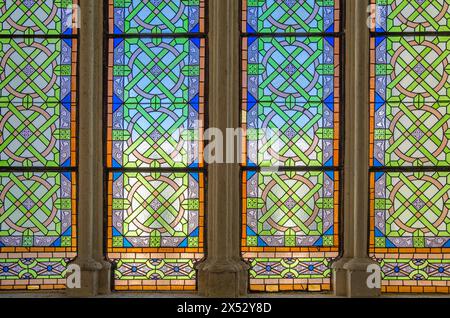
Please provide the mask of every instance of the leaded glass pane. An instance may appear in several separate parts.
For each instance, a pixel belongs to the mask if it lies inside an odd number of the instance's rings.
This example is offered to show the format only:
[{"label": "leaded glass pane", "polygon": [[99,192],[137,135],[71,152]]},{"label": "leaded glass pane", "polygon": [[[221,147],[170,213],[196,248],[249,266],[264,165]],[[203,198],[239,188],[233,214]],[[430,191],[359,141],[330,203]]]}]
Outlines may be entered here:
[{"label": "leaded glass pane", "polygon": [[72,219],[75,206],[73,188],[75,184],[75,175],[71,173],[56,173],[51,172],[41,173],[2,173],[0,175],[0,223],[0,245],[17,248],[24,247],[69,247],[74,246],[75,238],[72,228]]},{"label": "leaded glass pane", "polygon": [[379,262],[382,270],[383,286],[383,291],[390,292],[447,292],[447,287],[450,280],[450,264],[442,255],[450,246],[450,230],[448,225],[450,221],[449,205],[450,185],[450,172],[380,172],[371,174],[371,220],[370,247],[373,252],[372,257]]},{"label": "leaded glass pane", "polygon": [[131,0],[127,1],[109,0],[110,9],[112,14],[109,18],[109,22],[110,33],[117,34],[142,34],[146,33],[151,34],[173,34],[196,33],[204,32],[205,0],[163,0],[151,1]]},{"label": "leaded glass pane", "polygon": [[148,39],[128,39],[110,41],[114,47],[114,53],[112,57],[114,62],[113,76],[114,88],[114,103],[152,104],[156,105],[198,103],[201,84],[204,80],[204,40],[199,38],[178,38]]},{"label": "leaded glass pane", "polygon": [[66,172],[62,173],[54,172],[24,172],[18,173],[0,172],[0,265],[2,269],[0,273],[0,289],[60,289],[65,287],[65,270],[68,262],[76,256],[76,187],[76,177],[75,173]]},{"label": "leaded glass pane", "polygon": [[115,61],[112,81],[113,88],[112,107],[109,113],[113,122],[110,142],[112,149],[109,164],[115,167],[197,167],[202,164],[200,141],[198,137],[204,114],[204,94],[205,48],[204,39],[193,38],[136,39],[111,40],[111,45],[114,45],[114,54],[110,57]]},{"label": "leaded glass pane", "polygon": [[371,135],[373,147],[372,164],[377,167],[388,166],[392,167],[409,166],[447,166],[450,162],[450,152],[448,138],[450,119],[449,107],[450,99],[448,95],[450,88],[449,73],[449,52],[448,48],[450,38],[443,36],[409,36],[405,37],[393,36],[381,36],[372,38],[371,44],[373,60],[371,73],[372,85],[372,119],[374,123],[374,129]]},{"label": "leaded glass pane", "polygon": [[74,166],[76,158],[75,148],[76,132],[74,128],[76,118],[74,112],[76,106],[70,103],[50,103],[27,105],[12,103],[4,104],[0,103],[0,167],[65,167]]},{"label": "leaded glass pane", "polygon": [[198,104],[191,105],[176,104],[164,106],[158,105],[124,104],[115,106],[112,116],[114,123],[110,142],[112,147],[110,162],[115,167],[135,168],[140,167],[171,167],[175,168],[190,167],[197,167],[202,164],[201,143],[198,137],[199,131],[199,119],[203,114],[203,109],[200,109]]},{"label": "leaded glass pane", "polygon": [[372,161],[374,166],[378,167],[387,166],[391,167],[412,166],[418,167],[423,166],[446,166],[450,164],[450,147],[449,136],[450,114],[450,106],[449,102],[435,103],[428,103],[420,107],[413,103],[373,103],[373,118],[375,125],[372,136],[373,144],[373,154]]},{"label": "leaded glass pane", "polygon": [[28,35],[71,35],[77,33],[77,29],[73,26],[74,17],[79,12],[73,10],[74,6],[78,5],[78,0],[42,0],[38,1],[30,0],[24,0],[20,1],[14,0],[2,0],[0,3],[0,35],[17,35],[21,34]]},{"label": "leaded glass pane", "polygon": [[258,38],[250,37],[243,40],[243,66],[244,76],[243,99],[247,133],[247,147],[246,154],[248,165],[269,166],[332,166],[338,164],[338,147],[339,69],[339,40],[332,37],[296,37]]},{"label": "leaded glass pane", "polygon": [[244,246],[253,247],[260,247],[262,251],[267,247],[292,247],[315,247],[334,246],[334,242],[337,238],[337,204],[338,174],[318,172],[288,172],[284,173],[262,172],[249,172],[245,173],[245,183],[247,195],[244,199],[246,212],[246,229]]},{"label": "leaded glass pane", "polygon": [[112,191],[112,247],[155,248],[169,248],[186,247],[197,249],[203,246],[203,241],[199,239],[200,233],[203,233],[203,208],[201,204],[204,200],[202,175],[195,173],[113,173],[110,177]]},{"label": "leaded glass pane", "polygon": [[[36,258],[31,258],[27,257],[21,258],[1,258],[0,262],[3,272],[0,273],[0,281],[6,285],[9,282],[20,281],[21,285],[16,285],[15,289],[31,289],[42,281],[46,281],[45,289],[61,289],[65,288],[66,280],[66,269],[69,262],[77,253],[65,253],[69,257],[65,258],[46,258],[42,257]],[[23,285],[24,281],[28,283],[28,285]]]},{"label": "leaded glass pane", "polygon": [[289,33],[306,32],[310,33],[317,32],[335,32],[339,31],[339,15],[340,13],[339,0],[319,1],[321,0],[306,0],[302,1],[292,0],[242,0],[243,4],[243,32],[252,33]]},{"label": "leaded glass pane", "polygon": [[450,73],[450,54],[448,48],[450,44],[450,37],[444,36],[408,36],[404,37],[394,36],[382,37],[375,37],[372,42],[372,48],[375,59],[374,71],[376,96],[376,102],[407,102],[419,105],[426,103],[433,103],[437,101],[449,101],[450,81],[449,77]]},{"label": "leaded glass pane", "polygon": [[50,103],[63,102],[68,103],[73,102],[74,94],[76,87],[76,81],[77,39],[42,38],[0,38],[0,104],[13,103],[20,103],[26,105],[41,103]]},{"label": "leaded glass pane", "polygon": [[378,32],[412,32],[437,31],[441,32],[450,31],[450,0],[411,0],[407,1],[401,0],[371,0],[373,5],[376,5],[376,23],[373,28]]},{"label": "leaded glass pane", "polygon": [[450,221],[449,205],[450,201],[450,173],[446,172],[420,173],[411,173],[390,172],[373,174],[375,191],[373,198],[375,230],[375,247],[413,247],[417,248],[450,247],[450,229],[448,225]]}]

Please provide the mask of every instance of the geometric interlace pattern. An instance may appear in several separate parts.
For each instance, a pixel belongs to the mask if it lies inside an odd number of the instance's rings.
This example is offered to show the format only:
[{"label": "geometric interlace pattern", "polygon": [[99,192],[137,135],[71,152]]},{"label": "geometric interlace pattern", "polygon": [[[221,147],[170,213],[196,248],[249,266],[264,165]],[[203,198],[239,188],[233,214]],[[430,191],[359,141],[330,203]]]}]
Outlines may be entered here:
[{"label": "geometric interlace pattern", "polygon": [[412,0],[408,1],[398,0],[371,0],[373,5],[376,4],[377,22],[374,26],[378,32],[403,32],[446,31],[450,31],[450,0]]},{"label": "geometric interlace pattern", "polygon": [[[338,255],[339,247],[338,201],[339,180],[340,82],[340,37],[336,32],[340,31],[341,1],[277,1],[273,0],[255,1],[242,1],[242,125],[246,134],[242,182],[242,234],[241,249],[243,258],[250,263],[250,289],[254,291],[309,290],[330,290],[330,263]],[[272,171],[281,166],[283,171]]]},{"label": "geometric interlace pattern", "polygon": [[138,34],[142,33],[161,34],[173,34],[194,33],[203,31],[204,0],[168,0],[146,1],[135,0],[119,1],[109,0],[110,4],[114,6],[111,19],[114,21],[113,27],[110,32],[116,34]]},{"label": "geometric interlace pattern", "polygon": [[371,148],[370,160],[373,170],[371,174],[370,255],[382,266],[383,284],[382,290],[386,292],[450,292],[449,266],[446,253],[450,247],[450,174],[448,170],[450,163],[450,38],[444,32],[450,31],[450,0],[433,1],[415,0],[408,1],[392,0],[372,0],[376,6],[376,23],[371,30],[375,32],[371,37],[371,85],[370,122]]},{"label": "geometric interlace pattern", "polygon": [[77,163],[77,55],[78,45],[77,30],[74,26],[77,0],[60,0],[22,1],[0,0],[0,169],[0,269],[0,289],[65,289],[65,274],[67,265],[76,255],[77,248],[76,213],[76,175],[75,170]]},{"label": "geometric interlace pattern", "polygon": [[114,286],[115,290],[196,290],[195,264],[204,257],[204,202],[203,145],[199,135],[203,131],[205,96],[206,40],[204,35],[206,11],[204,0],[109,1],[108,6],[109,33],[108,72],[107,84],[108,96],[106,164],[108,168],[108,257],[116,263]]}]

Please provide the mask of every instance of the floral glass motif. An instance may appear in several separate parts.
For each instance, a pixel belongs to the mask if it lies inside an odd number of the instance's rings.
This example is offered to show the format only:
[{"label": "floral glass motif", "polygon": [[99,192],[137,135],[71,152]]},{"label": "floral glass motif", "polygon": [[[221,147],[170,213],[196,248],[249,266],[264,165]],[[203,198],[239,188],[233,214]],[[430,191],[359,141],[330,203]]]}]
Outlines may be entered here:
[{"label": "floral glass motif", "polygon": [[371,0],[372,5],[376,5],[376,24],[374,24],[373,31],[380,32],[413,32],[436,31],[440,32],[450,31],[450,0],[413,0],[409,1],[399,0]]},{"label": "floral glass motif", "polygon": [[[339,198],[340,158],[339,151],[340,129],[340,70],[339,1],[250,1],[243,1],[242,42],[242,124],[245,132],[244,155],[245,163],[242,168],[242,257],[250,263],[250,290],[271,292],[295,290],[324,291],[331,289],[331,263],[339,255]],[[272,168],[283,168],[273,173]],[[309,35],[315,32],[327,35]]]},{"label": "floral glass motif", "polygon": [[76,211],[77,125],[77,69],[78,37],[72,23],[78,1],[17,1],[5,0],[0,2],[0,210],[0,290],[11,290],[64,289],[66,282],[65,276],[67,264],[76,257],[77,245]]},{"label": "floral glass motif", "polygon": [[[446,260],[450,251],[450,217],[449,210],[450,181],[448,169],[450,165],[450,99],[449,95],[450,89],[450,38],[444,32],[449,31],[450,2],[446,0],[432,1],[390,1],[377,1],[378,23],[371,38],[370,149],[371,178],[370,187],[370,255],[382,266],[382,292],[450,292],[450,264]],[[397,32],[410,32],[402,36]]]},{"label": "floral glass motif", "polygon": [[108,257],[116,264],[114,288],[118,290],[196,290],[196,275],[195,264],[204,257],[204,182],[203,143],[199,137],[202,133],[205,114],[205,56],[206,52],[205,23],[205,1],[178,0],[132,1],[110,1],[108,69],[107,144],[106,162],[109,173],[108,184],[108,235],[107,239]]}]

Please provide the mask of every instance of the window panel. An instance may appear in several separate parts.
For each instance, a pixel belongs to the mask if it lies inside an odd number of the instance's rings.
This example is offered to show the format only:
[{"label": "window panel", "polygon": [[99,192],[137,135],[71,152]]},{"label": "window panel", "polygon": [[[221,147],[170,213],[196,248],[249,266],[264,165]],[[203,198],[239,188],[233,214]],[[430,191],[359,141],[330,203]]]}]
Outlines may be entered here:
[{"label": "window panel", "polygon": [[195,173],[132,173],[113,173],[110,177],[112,192],[112,230],[113,234],[112,247],[132,247],[146,249],[187,247],[195,249],[203,247],[203,241],[198,238],[203,231],[203,208],[202,204],[204,200],[202,175]]},{"label": "window panel", "polygon": [[[331,166],[338,165],[338,127],[339,113],[335,111],[339,98],[339,40],[332,37],[294,37],[260,38],[251,37],[243,39],[243,65],[244,75],[243,102],[246,107],[244,111],[247,131],[247,151],[245,155],[248,159],[248,165],[269,166],[280,164],[286,166]],[[264,130],[273,130],[263,134],[256,132]]]},{"label": "window panel", "polygon": [[0,78],[0,104],[24,102],[29,104],[38,103],[53,103],[60,102],[69,103],[74,102],[76,83],[75,79],[76,73],[77,47],[77,39],[40,38],[2,38],[0,41],[0,69],[1,73]]},{"label": "window panel", "polygon": [[372,49],[375,55],[376,66],[375,67],[375,87],[377,94],[377,102],[415,102],[416,104],[440,101],[449,101],[450,81],[449,77],[450,71],[449,64],[450,60],[448,48],[450,44],[450,37],[442,36],[418,36],[412,36],[400,37],[396,36],[380,37],[375,37],[372,41]]},{"label": "window panel", "polygon": [[109,18],[109,32],[115,34],[175,34],[198,33],[204,32],[205,24],[204,18],[205,16],[205,0],[169,0],[147,1],[134,0],[126,1],[109,0],[110,10],[111,14]]},{"label": "window panel", "polygon": [[2,203],[0,207],[0,246],[7,246],[19,251],[24,247],[52,247],[59,248],[63,251],[68,250],[76,244],[75,232],[72,230],[75,205],[75,174],[50,172],[40,173],[8,173],[0,172],[0,199]]},{"label": "window panel", "polygon": [[450,216],[448,212],[450,188],[450,172],[425,172],[410,173],[390,172],[384,173],[380,172],[372,175],[374,186],[373,204],[375,213],[375,247],[422,248],[441,248],[450,246]]},{"label": "window panel", "polygon": [[324,247],[335,246],[334,242],[337,238],[337,234],[332,227],[337,227],[337,214],[335,210],[338,204],[338,174],[333,172],[287,172],[279,173],[246,171],[244,175],[244,185],[246,189],[245,204],[246,232],[244,236],[245,242],[243,249],[246,250],[245,246],[250,247],[259,247],[261,251],[271,251],[271,247],[290,247],[291,249],[305,247]]},{"label": "window panel", "polygon": [[7,1],[0,2],[0,121],[0,267],[0,290],[64,289],[66,284],[65,271],[68,263],[76,257],[77,247],[76,211],[77,147],[77,85],[78,39],[72,21],[78,1]]},{"label": "window panel", "polygon": [[201,149],[198,134],[204,115],[204,102],[205,40],[201,38],[176,38],[148,39],[129,38],[121,40],[110,40],[115,49],[110,58],[115,61],[113,73],[113,107],[109,109],[109,115],[113,121],[110,158],[109,165],[115,167],[197,167],[203,165],[203,156],[200,156]]},{"label": "window panel", "polygon": [[39,103],[27,105],[20,103],[10,103],[0,104],[0,127],[2,127],[2,132],[0,135],[0,167],[72,167],[76,165],[76,123],[75,112],[76,106],[70,103]]},{"label": "window panel", "polygon": [[194,265],[204,257],[204,179],[202,173],[145,173],[115,172],[110,174],[108,187],[111,194],[110,199],[108,229],[110,239],[108,242],[109,258],[116,263],[115,276],[115,290],[131,290],[135,289],[156,290],[174,289],[191,290],[196,289],[196,273]]},{"label": "window panel", "polygon": [[402,0],[371,0],[373,5],[376,5],[377,18],[377,22],[374,26],[374,31],[381,32],[403,32],[446,31],[450,31],[450,0],[435,0],[431,1],[417,0],[406,1]]},{"label": "window panel", "polygon": [[[323,291],[331,289],[331,263],[339,253],[339,205],[340,153],[340,76],[341,72],[340,53],[341,40],[339,32],[339,4],[334,1],[243,1],[242,72],[242,123],[245,133],[244,154],[245,162],[242,167],[242,257],[250,263],[250,291],[279,291],[298,290]],[[311,32],[330,32],[312,36]]]},{"label": "window panel", "polygon": [[329,100],[333,103],[335,67],[339,65],[338,59],[334,60],[339,50],[335,49],[335,39],[331,37],[324,38],[320,37],[279,37],[275,38],[265,37],[248,37],[244,41],[247,57],[247,70],[246,75],[248,86],[249,99],[264,102],[285,102],[288,97],[288,102],[294,103],[319,102]]},{"label": "window panel", "polygon": [[[371,166],[370,245],[370,254],[382,266],[383,292],[450,292],[449,265],[445,260],[450,250],[449,214],[448,207],[450,159],[449,128],[450,122],[449,71],[449,37],[443,32],[448,31],[449,1],[378,1],[381,23],[371,37],[371,56],[370,135],[371,145],[370,162]],[[393,32],[410,32],[403,36]]]},{"label": "window panel", "polygon": [[113,121],[113,129],[108,142],[111,146],[111,152],[108,159],[112,167],[137,168],[141,167],[184,168],[189,167],[194,168],[203,165],[202,144],[198,137],[201,126],[200,120],[203,116],[203,105],[195,104],[150,105],[134,104],[125,104],[121,105],[115,105],[110,117]]},{"label": "window panel", "polygon": [[0,35],[21,35],[71,35],[77,33],[77,29],[73,28],[72,21],[74,15],[73,6],[78,4],[78,0],[52,0],[30,1],[3,0],[0,4]]},{"label": "window panel", "polygon": [[339,0],[320,1],[314,0],[297,1],[293,0],[243,0],[243,32],[254,33],[279,33],[316,32],[335,32],[339,31],[339,15],[340,13]]},{"label": "window panel", "polygon": [[[55,282],[51,285],[46,283],[46,288],[61,289],[65,288],[66,278],[65,280],[66,269],[71,258],[46,258],[41,257],[37,258],[0,258],[0,265],[3,269],[2,278],[3,283],[6,283],[14,281],[27,281],[31,283],[37,283],[41,281]],[[17,285],[16,289],[21,289],[21,287],[26,285]]]},{"label": "window panel", "polygon": [[129,38],[111,40],[111,45],[114,45],[114,53],[112,57],[114,61],[114,81],[115,104],[126,103],[134,104],[143,103],[159,104],[163,105],[170,104],[199,103],[199,90],[204,81],[204,39],[196,38],[177,38],[149,39]]},{"label": "window panel", "polygon": [[373,150],[372,165],[376,167],[425,166],[447,166],[450,160],[448,138],[448,128],[450,117],[448,105],[450,101],[448,94],[449,90],[449,37],[441,36],[422,36],[418,35],[405,37],[393,36],[380,36],[372,38],[371,46],[374,59],[372,68],[373,104],[372,112],[374,127],[372,136]]},{"label": "window panel", "polygon": [[[304,286],[305,282],[313,280],[319,284],[315,287],[315,291],[320,291],[320,284],[328,281],[331,274],[331,258],[318,257],[314,258],[305,257],[303,253],[293,253],[287,258],[275,257],[257,258],[253,258],[250,252],[248,261],[251,267],[250,272],[250,276],[253,281],[258,281],[264,284],[275,281],[280,281],[287,290],[301,291],[306,290]],[[253,291],[258,291],[258,286],[253,286]],[[266,291],[261,286],[259,291]],[[309,290],[313,291],[314,287],[310,286]]]},{"label": "window panel", "polygon": [[108,61],[107,136],[106,162],[108,173],[108,231],[107,238],[108,256],[116,265],[114,286],[115,290],[196,290],[196,272],[193,266],[204,257],[204,195],[205,183],[202,134],[204,129],[205,99],[206,38],[204,32],[204,1],[165,1],[147,1],[109,2],[110,25]]}]

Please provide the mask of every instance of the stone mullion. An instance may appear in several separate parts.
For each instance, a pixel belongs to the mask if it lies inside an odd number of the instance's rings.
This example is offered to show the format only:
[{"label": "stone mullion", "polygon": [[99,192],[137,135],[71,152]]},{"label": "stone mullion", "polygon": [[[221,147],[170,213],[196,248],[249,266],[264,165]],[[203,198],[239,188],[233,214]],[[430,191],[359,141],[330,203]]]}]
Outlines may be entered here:
[{"label": "stone mullion", "polygon": [[346,0],[345,5],[346,12],[345,31],[345,73],[345,131],[344,196],[343,209],[343,257],[333,264],[333,277],[335,294],[339,296],[358,297],[379,296],[380,289],[370,289],[367,285],[368,274],[367,270],[368,266],[376,263],[368,257],[368,249],[369,191],[369,86],[370,56],[369,45],[370,37],[369,26],[367,25],[369,0]]},{"label": "stone mullion", "polygon": [[[213,163],[208,165],[208,183],[207,220],[207,259],[198,265],[199,289],[199,294],[203,296],[218,297],[238,297],[246,294],[248,282],[248,267],[242,260],[240,256],[240,221],[241,217],[240,200],[240,166],[238,162],[230,164],[223,164]],[[225,134],[227,128],[240,128],[240,29],[240,0],[209,0],[209,32],[208,36],[209,46],[209,103],[208,107],[209,119],[209,127],[218,128]]]},{"label": "stone mullion", "polygon": [[111,265],[104,259],[103,246],[104,235],[103,226],[103,172],[103,141],[102,137],[103,73],[103,7],[104,1],[80,0],[80,22],[79,79],[79,111],[79,164],[78,187],[78,222],[77,226],[78,240],[78,255],[74,262],[81,267],[81,289],[67,289],[67,293],[72,296],[93,296],[110,292],[110,273]]}]

